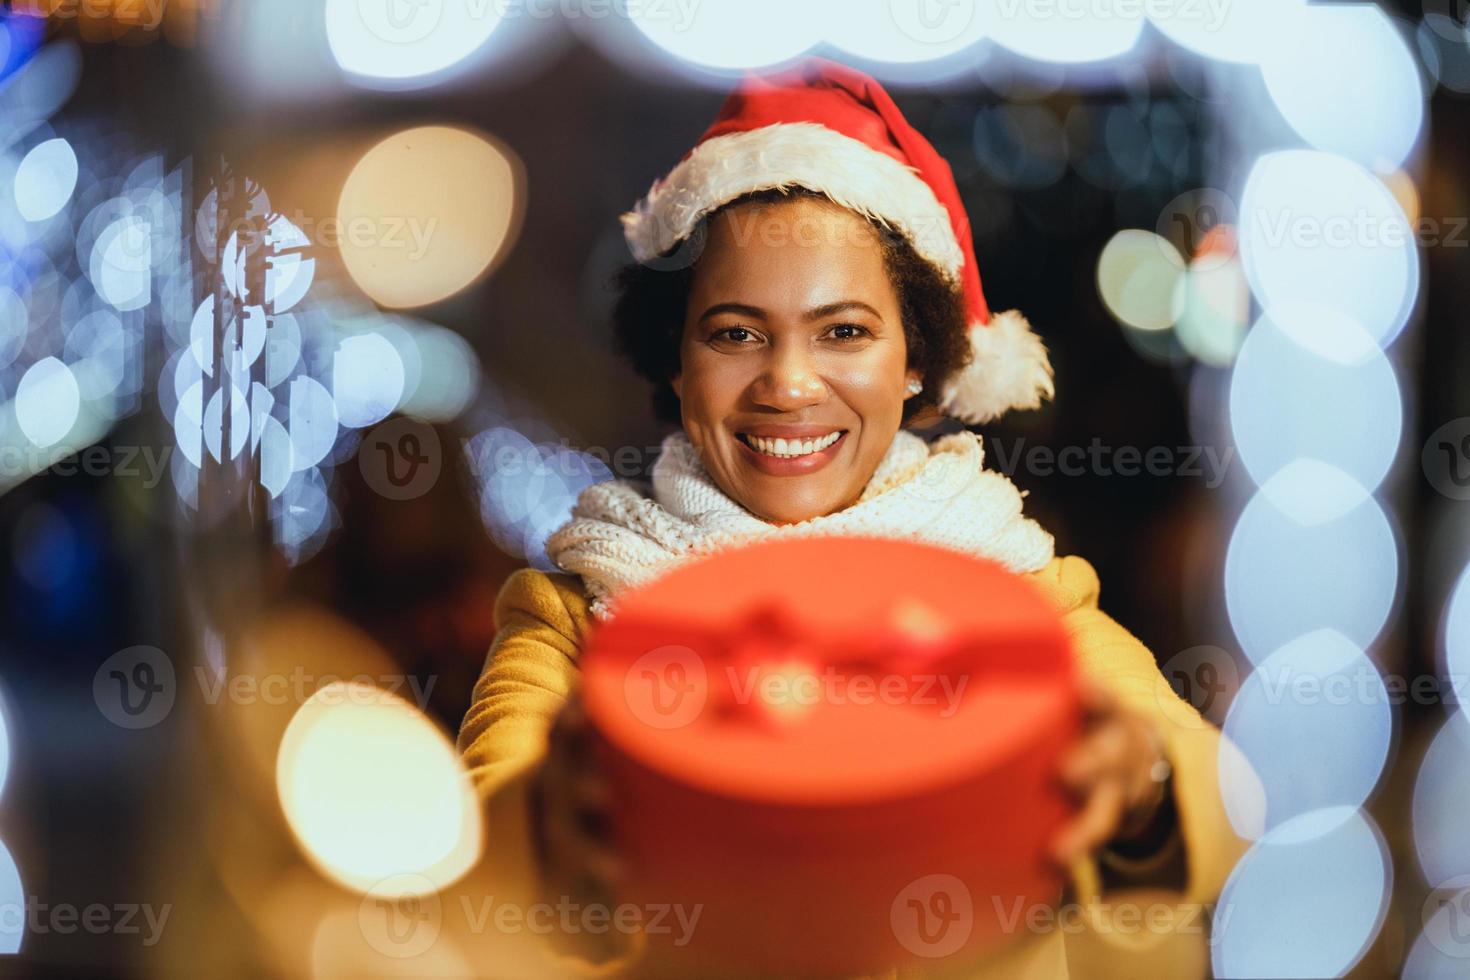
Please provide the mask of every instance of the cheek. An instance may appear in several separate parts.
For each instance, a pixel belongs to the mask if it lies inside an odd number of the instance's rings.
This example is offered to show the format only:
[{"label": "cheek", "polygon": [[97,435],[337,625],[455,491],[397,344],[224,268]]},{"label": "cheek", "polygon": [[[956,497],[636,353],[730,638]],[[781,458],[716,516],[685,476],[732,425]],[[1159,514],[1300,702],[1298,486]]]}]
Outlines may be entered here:
[{"label": "cheek", "polygon": [[853,409],[866,416],[881,417],[891,413],[896,417],[902,414],[903,394],[906,366],[902,359],[887,356],[844,365],[829,375],[829,381]]}]

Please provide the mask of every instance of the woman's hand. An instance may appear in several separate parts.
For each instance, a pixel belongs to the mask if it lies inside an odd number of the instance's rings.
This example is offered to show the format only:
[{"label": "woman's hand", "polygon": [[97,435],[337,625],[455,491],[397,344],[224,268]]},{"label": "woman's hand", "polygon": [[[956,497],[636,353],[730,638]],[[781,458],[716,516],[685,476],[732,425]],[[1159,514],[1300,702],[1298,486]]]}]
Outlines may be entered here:
[{"label": "woman's hand", "polygon": [[1106,844],[1165,835],[1168,829],[1155,826],[1164,800],[1168,765],[1161,740],[1149,720],[1124,708],[1109,691],[1084,678],[1083,686],[1084,729],[1074,745],[1063,757],[1060,769],[1061,781],[1082,805],[1075,818],[1059,831],[1053,842],[1053,856],[1062,867]]},{"label": "woman's hand", "polygon": [[533,814],[543,878],[553,893],[586,904],[601,903],[610,908],[622,873],[611,842],[607,786],[596,766],[592,749],[592,734],[579,698],[575,691],[558,716],[549,735],[548,753],[532,787]]}]

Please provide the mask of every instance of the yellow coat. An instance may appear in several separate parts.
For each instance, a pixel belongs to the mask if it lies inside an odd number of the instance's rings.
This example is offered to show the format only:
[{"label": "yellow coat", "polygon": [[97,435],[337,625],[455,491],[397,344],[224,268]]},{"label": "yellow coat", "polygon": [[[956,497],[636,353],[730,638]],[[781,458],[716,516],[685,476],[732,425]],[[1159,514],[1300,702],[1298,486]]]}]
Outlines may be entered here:
[{"label": "yellow coat", "polygon": [[[1085,559],[1060,557],[1029,577],[1062,612],[1084,671],[1116,694],[1125,706],[1155,721],[1171,763],[1186,874],[1183,892],[1127,886],[1130,878],[1144,879],[1151,867],[1110,858],[1108,878],[1115,885],[1104,893],[1100,864],[1089,858],[1073,869],[1067,915],[1029,927],[1032,933],[981,963],[944,976],[1089,980],[1095,978],[1206,976],[1208,969],[1208,914],[1245,844],[1233,833],[1221,801],[1216,770],[1221,734],[1175,694],[1144,645],[1098,608],[1099,578]],[[591,619],[578,578],[523,569],[507,580],[496,603],[497,635],[459,735],[459,749],[486,801],[490,843],[486,874],[506,900],[538,901],[537,876],[526,806],[529,778],[544,755],[549,728],[578,678],[577,659]],[[598,965],[548,959],[548,976],[636,975],[636,955]],[[931,970],[899,975],[933,977],[942,975]]]}]

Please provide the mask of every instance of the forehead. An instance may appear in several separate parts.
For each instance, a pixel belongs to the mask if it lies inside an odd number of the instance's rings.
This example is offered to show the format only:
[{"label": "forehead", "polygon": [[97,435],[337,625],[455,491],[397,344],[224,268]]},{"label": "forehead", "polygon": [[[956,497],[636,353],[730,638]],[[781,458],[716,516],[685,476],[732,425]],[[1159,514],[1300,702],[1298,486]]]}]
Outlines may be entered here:
[{"label": "forehead", "polygon": [[842,298],[897,302],[884,265],[882,244],[872,224],[857,213],[826,201],[803,197],[772,203],[751,203],[724,210],[710,221],[705,247],[694,269],[693,291],[697,295],[738,292],[743,301],[772,308],[805,308]]}]

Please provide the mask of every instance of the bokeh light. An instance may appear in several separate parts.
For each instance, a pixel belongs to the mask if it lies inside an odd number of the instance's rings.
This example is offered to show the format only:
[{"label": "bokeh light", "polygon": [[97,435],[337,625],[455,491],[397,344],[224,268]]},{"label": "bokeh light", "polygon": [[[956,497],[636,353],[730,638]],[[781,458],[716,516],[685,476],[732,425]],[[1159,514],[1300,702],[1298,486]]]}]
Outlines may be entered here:
[{"label": "bokeh light", "polygon": [[404,391],[405,381],[402,359],[392,343],[377,333],[366,332],[342,337],[334,354],[332,373],[332,395],[338,420],[342,425],[356,428],[370,425],[384,418],[397,407]]},{"label": "bokeh light", "polygon": [[1232,375],[1230,397],[1230,422],[1242,462],[1259,486],[1298,457],[1311,456],[1345,472],[1371,493],[1388,472],[1400,443],[1403,401],[1393,368],[1365,330],[1353,320],[1328,308],[1297,306],[1268,309],[1247,335]]},{"label": "bokeh light", "polygon": [[520,164],[508,150],[486,137],[460,129],[432,126],[402,131],[376,145],[362,157],[345,181],[337,211],[343,229],[341,252],[346,267],[358,286],[377,303],[390,308],[418,307],[444,299],[470,285],[513,245],[520,221]]},{"label": "bokeh light", "polygon": [[17,421],[23,433],[37,447],[46,448],[57,444],[71,432],[80,412],[80,390],[75,377],[68,366],[55,357],[47,357],[33,364],[22,377],[17,388],[14,404]]},{"label": "bokeh light", "polygon": [[676,15],[673,5],[639,4],[628,7],[629,20],[645,36],[663,50],[683,60],[702,67],[729,70],[763,67],[790,59],[821,40],[823,16],[827,12],[825,3],[790,4],[781,0],[702,0],[693,16]]},{"label": "bokeh light", "polygon": [[502,20],[507,5],[500,3],[475,3],[455,2],[365,3],[360,0],[327,0],[324,10],[327,40],[336,63],[357,83],[373,87],[401,89],[424,87],[442,81],[485,44]]},{"label": "bokeh light", "polygon": [[1223,732],[1252,768],[1250,785],[1235,786],[1237,767],[1221,765],[1221,789],[1237,833],[1247,837],[1259,831],[1254,806],[1241,813],[1232,808],[1236,800],[1254,800],[1257,779],[1265,792],[1265,831],[1311,811],[1338,806],[1360,807],[1376,785],[1388,755],[1392,733],[1392,720],[1388,694],[1379,672],[1361,649],[1335,630],[1319,630],[1294,639],[1263,660],[1244,682],[1226,715]]},{"label": "bokeh light", "polygon": [[1356,320],[1384,347],[1401,331],[1418,293],[1420,271],[1414,232],[1393,194],[1366,169],[1333,154],[1292,149],[1262,156],[1249,173],[1241,203],[1241,250],[1248,280],[1258,300],[1266,307],[1316,303]]},{"label": "bokeh light", "polygon": [[1375,170],[1390,170],[1405,162],[1423,127],[1425,95],[1417,61],[1390,17],[1373,4],[1312,4],[1285,21],[1261,66],[1264,82],[1279,111],[1302,138],[1313,146],[1348,158]]},{"label": "bokeh light", "polygon": [[366,892],[395,875],[407,881],[424,880],[436,890],[449,886],[466,872],[479,857],[484,835],[479,800],[448,738],[412,704],[392,694],[363,683],[344,681],[324,685],[301,705],[282,738],[276,773],[277,788],[284,813],[302,848],[325,874],[351,888]]},{"label": "bokeh light", "polygon": [[26,220],[36,222],[47,220],[61,211],[71,198],[76,187],[78,175],[78,162],[74,150],[65,139],[55,138],[38,144],[30,150],[22,161],[15,175],[14,193],[17,209]]},{"label": "bokeh light", "polygon": [[1463,711],[1450,712],[1429,745],[1415,780],[1412,805],[1414,844],[1420,868],[1431,887],[1439,887],[1458,877],[1470,875],[1470,836],[1466,832],[1465,816],[1470,805],[1470,720]]},{"label": "bokeh light", "polygon": [[28,900],[17,864],[4,842],[0,840],[0,909],[7,909],[7,914],[0,917],[0,955],[14,955],[21,949],[25,933],[26,917],[22,914],[14,914],[14,910],[25,910],[28,906]]},{"label": "bokeh light", "polygon": [[1137,229],[1126,229],[1114,235],[1105,246],[1098,261],[1096,277],[1100,294],[1110,313],[1123,324],[1142,331],[1163,331],[1173,326],[1182,311],[1184,295],[1181,286],[1185,268],[1184,259],[1170,242],[1154,233]]},{"label": "bokeh light", "polygon": [[990,37],[1017,54],[1039,61],[1069,64],[1106,61],[1128,53],[1138,41],[1145,23],[1142,6],[1085,4],[1038,4],[1016,3],[1005,0],[990,0],[980,6],[986,13],[986,25]]},{"label": "bokeh light", "polygon": [[1207,58],[1226,62],[1257,63],[1272,49],[1272,38],[1281,34],[1293,16],[1306,5],[1305,0],[1232,0],[1222,5],[1189,5],[1163,4],[1152,10],[1151,23],[1173,41]]},{"label": "bokeh light", "polygon": [[1470,669],[1470,564],[1461,573],[1446,604],[1441,633],[1442,641],[1442,654],[1446,675],[1450,678],[1457,696],[1457,705],[1470,717]]},{"label": "bokeh light", "polygon": [[1329,977],[1341,976],[1359,960],[1383,924],[1393,869],[1378,830],[1367,816],[1352,808],[1340,807],[1306,813],[1276,828],[1255,844],[1232,872],[1219,899],[1212,940],[1212,958],[1215,975],[1234,978]]},{"label": "bokeh light", "polygon": [[1299,459],[1278,470],[1249,501],[1232,531],[1225,562],[1225,596],[1230,622],[1245,654],[1256,664],[1298,636],[1321,629],[1336,629],[1358,647],[1369,648],[1388,618],[1398,582],[1398,555],[1394,533],[1381,507],[1351,476],[1322,461]]}]

